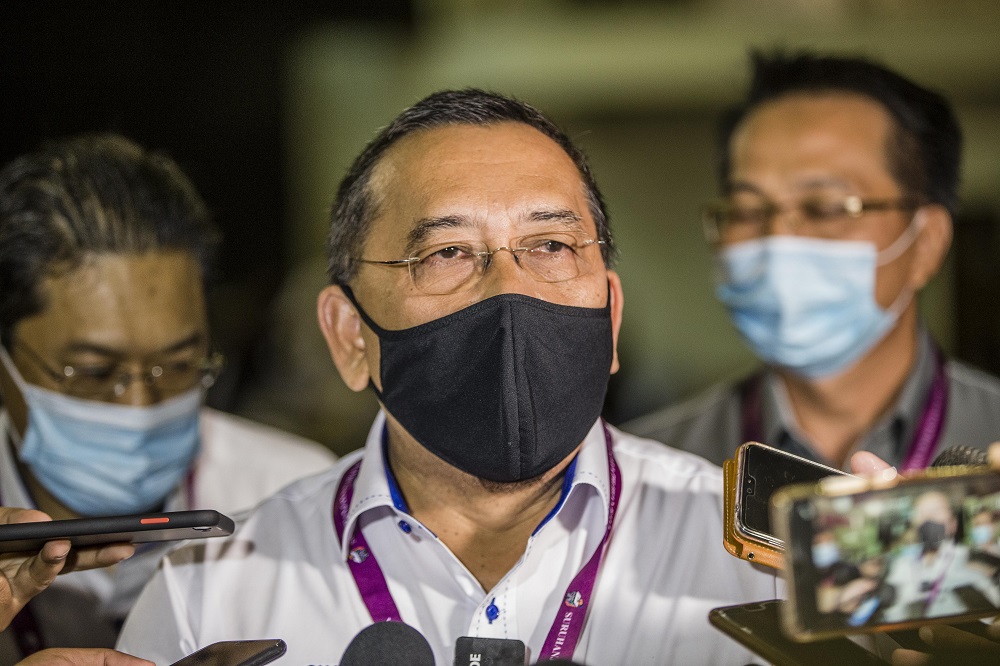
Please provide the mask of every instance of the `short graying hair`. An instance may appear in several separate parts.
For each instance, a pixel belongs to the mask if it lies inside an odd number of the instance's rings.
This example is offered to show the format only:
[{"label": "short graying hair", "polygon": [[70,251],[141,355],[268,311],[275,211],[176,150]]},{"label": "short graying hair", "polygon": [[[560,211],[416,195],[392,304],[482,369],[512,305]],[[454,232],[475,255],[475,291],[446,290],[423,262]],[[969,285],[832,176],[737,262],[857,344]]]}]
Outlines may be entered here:
[{"label": "short graying hair", "polygon": [[556,142],[574,162],[585,187],[591,214],[595,221],[598,239],[606,242],[601,246],[604,265],[611,266],[616,255],[604,201],[583,152],[575,146],[566,134],[534,107],[513,98],[477,89],[437,91],[401,113],[370,142],[356,159],[340,184],[331,212],[331,226],[327,243],[329,280],[334,284],[347,284],[355,276],[359,257],[378,209],[371,183],[372,174],[386,151],[402,138],[417,131],[447,126],[489,126],[505,122],[517,122],[531,126]]},{"label": "short graying hair", "polygon": [[15,159],[0,172],[0,341],[9,346],[14,327],[21,319],[44,311],[45,303],[41,285],[44,278],[77,268],[88,256],[98,254],[140,254],[161,250],[189,252],[199,263],[206,277],[220,237],[199,194],[177,164],[162,154],[148,152],[126,138],[111,133],[80,136],[47,144],[41,150]]}]

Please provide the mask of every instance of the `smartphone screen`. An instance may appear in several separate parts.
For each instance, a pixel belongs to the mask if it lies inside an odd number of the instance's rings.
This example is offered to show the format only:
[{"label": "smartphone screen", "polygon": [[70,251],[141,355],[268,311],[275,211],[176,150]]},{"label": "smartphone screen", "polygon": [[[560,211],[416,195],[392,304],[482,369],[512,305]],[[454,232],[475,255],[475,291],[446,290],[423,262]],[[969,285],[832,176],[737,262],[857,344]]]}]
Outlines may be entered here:
[{"label": "smartphone screen", "polygon": [[973,618],[996,614],[1000,607],[1000,475],[993,473],[921,479],[886,488],[836,496],[815,495],[792,501],[787,510],[789,544],[786,552],[794,613],[789,613],[787,628],[806,641],[810,636],[893,627],[907,627],[947,618]]},{"label": "smartphone screen", "polygon": [[761,444],[749,443],[740,449],[739,474],[736,503],[736,527],[743,535],[779,547],[783,546],[782,541],[774,535],[770,515],[770,501],[773,494],[781,487],[796,483],[814,482],[831,475],[844,475],[843,471]]},{"label": "smartphone screen", "polygon": [[284,641],[279,639],[263,639],[258,640],[223,641],[211,644],[175,662],[170,666],[261,666],[275,660],[286,652],[286,645]]},{"label": "smartphone screen", "polygon": [[780,627],[779,608],[781,601],[773,600],[713,609],[708,616],[714,626],[776,666],[799,666],[806,663],[812,666],[840,666],[847,663],[856,666],[885,663],[858,645],[843,637],[809,643],[796,642],[785,636]]}]

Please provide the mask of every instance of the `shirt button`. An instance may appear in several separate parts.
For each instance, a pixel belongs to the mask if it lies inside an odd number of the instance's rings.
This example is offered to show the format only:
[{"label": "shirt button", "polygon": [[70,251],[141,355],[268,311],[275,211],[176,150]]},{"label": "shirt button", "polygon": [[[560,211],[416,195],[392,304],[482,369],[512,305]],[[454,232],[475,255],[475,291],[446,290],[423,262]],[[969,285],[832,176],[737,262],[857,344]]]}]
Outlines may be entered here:
[{"label": "shirt button", "polygon": [[491,624],[498,618],[500,613],[500,609],[495,605],[495,597],[486,608],[485,613],[489,623]]},{"label": "shirt button", "polygon": [[412,531],[412,528],[410,524],[404,520],[400,520],[398,523],[399,528],[405,533],[409,535]]}]

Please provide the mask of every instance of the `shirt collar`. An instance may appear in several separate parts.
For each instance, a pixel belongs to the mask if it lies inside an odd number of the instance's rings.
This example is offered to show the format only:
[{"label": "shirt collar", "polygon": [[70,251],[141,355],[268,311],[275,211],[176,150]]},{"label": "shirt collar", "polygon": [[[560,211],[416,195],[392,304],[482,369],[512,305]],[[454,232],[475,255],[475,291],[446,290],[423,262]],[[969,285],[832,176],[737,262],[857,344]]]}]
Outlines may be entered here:
[{"label": "shirt collar", "polygon": [[[935,343],[927,330],[921,327],[918,332],[916,359],[891,409],[871,428],[856,450],[864,448],[867,437],[884,429],[890,429],[896,458],[904,456],[911,441],[935,373]],[[773,443],[796,454],[811,453],[810,441],[799,428],[787,391],[778,374],[772,369],[765,373],[761,401],[763,438],[768,443]]]},{"label": "shirt collar", "polygon": [[[382,508],[408,514],[408,509],[389,466],[385,453],[385,413],[380,409],[368,434],[340,546],[343,559],[348,556],[350,540],[361,514]],[[609,511],[610,485],[609,463],[603,423],[599,418],[587,434],[577,455],[569,466],[558,503],[536,528],[535,534],[563,509],[569,499],[593,494],[577,490],[577,488],[593,488],[602,502],[605,520]]]}]

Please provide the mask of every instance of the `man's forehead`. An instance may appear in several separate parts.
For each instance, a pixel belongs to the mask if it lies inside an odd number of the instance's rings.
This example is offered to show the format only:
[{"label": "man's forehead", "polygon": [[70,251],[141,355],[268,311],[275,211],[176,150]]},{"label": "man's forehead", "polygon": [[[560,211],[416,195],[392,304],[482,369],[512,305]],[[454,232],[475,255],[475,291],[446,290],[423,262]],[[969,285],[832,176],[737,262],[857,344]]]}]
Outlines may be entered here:
[{"label": "man's forehead", "polygon": [[434,227],[442,228],[484,223],[477,215],[488,209],[500,209],[527,222],[550,220],[561,224],[574,223],[585,228],[590,217],[585,183],[574,162],[558,143],[531,126],[521,123],[506,122],[487,125],[452,125],[417,131],[405,137],[389,149],[373,170],[370,186],[377,210],[376,219],[389,217],[397,224],[415,228],[430,219]]},{"label": "man's forehead", "polygon": [[526,159],[531,159],[555,164],[575,170],[572,160],[560,145],[537,129],[527,124],[513,121],[505,121],[483,125],[463,124],[450,124],[413,131],[400,139],[388,149],[376,165],[373,176],[380,174],[384,176],[395,171],[403,171],[426,168],[435,165],[440,167],[465,162],[471,159],[503,165]]}]

